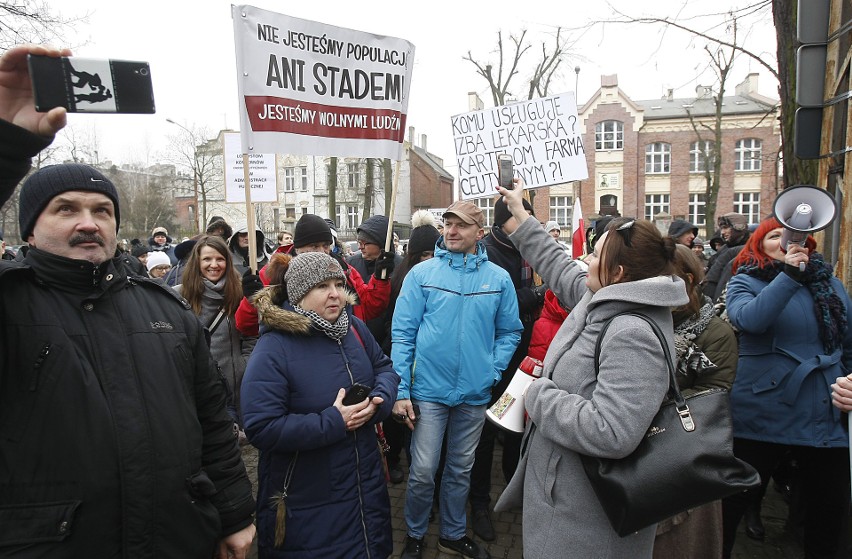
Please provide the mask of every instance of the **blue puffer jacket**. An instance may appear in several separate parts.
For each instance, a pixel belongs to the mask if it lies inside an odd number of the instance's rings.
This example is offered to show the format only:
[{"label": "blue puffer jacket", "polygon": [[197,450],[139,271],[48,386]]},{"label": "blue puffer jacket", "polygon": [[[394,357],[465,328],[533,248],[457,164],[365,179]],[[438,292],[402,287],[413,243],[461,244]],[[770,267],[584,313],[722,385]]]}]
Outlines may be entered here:
[{"label": "blue puffer jacket", "polygon": [[460,404],[481,405],[489,403],[492,386],[498,382],[519,342],[523,326],[519,318],[515,289],[508,272],[488,261],[484,245],[478,242],[476,254],[450,253],[444,246],[442,236],[437,243],[435,257],[413,267],[405,279],[394,311],[392,331],[392,359],[401,378],[398,398],[422,400],[453,406]]},{"label": "blue puffer jacket", "polygon": [[[843,347],[829,355],[825,355],[814,309],[814,301],[808,288],[782,273],[769,283],[745,274],[737,274],[728,282],[727,309],[732,324],[740,329],[738,370],[731,394],[734,437],[777,443],[817,447],[848,447],[848,435],[842,425],[839,410],[831,404],[831,385],[837,377],[846,375],[852,366],[852,328],[848,328],[844,335]],[[852,304],[841,282],[834,277],[831,284],[846,306],[848,321],[852,326]]]},{"label": "blue puffer jacket", "polygon": [[[276,287],[262,290],[254,302],[264,320],[261,336],[250,358],[242,386],[241,399],[245,431],[251,443],[260,449],[257,507],[258,544],[261,557],[311,559],[320,558],[387,558],[393,550],[389,497],[374,425],[388,416],[396,399],[399,378],[362,321],[350,315],[350,328],[340,344],[312,328],[307,318],[292,311],[288,302],[281,307],[274,303]],[[353,432],[347,431],[341,414],[333,405],[340,388],[351,386],[353,381],[373,387],[371,396],[380,396],[385,401],[368,424]],[[295,460],[286,500],[286,536],[282,548],[274,548],[277,497],[284,488],[288,470]]]}]

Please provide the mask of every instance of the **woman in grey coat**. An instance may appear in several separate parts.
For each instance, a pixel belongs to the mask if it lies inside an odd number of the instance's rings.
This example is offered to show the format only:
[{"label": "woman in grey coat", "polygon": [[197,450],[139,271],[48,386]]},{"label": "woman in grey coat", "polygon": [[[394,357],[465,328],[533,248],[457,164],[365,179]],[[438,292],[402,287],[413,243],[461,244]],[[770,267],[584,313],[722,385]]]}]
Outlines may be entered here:
[{"label": "woman in grey coat", "polygon": [[589,268],[565,258],[561,247],[522,209],[522,183],[517,179],[514,191],[499,189],[520,226],[509,238],[565,305],[573,309],[555,337],[545,357],[543,375],[526,391],[525,408],[536,429],[527,428],[519,468],[495,507],[497,511],[523,505],[524,556],[540,558],[583,557],[605,558],[652,557],[656,524],[622,539],[612,528],[583,469],[580,455],[613,458],[626,457],[638,446],[666,395],[669,378],[662,347],[648,323],[634,316],[617,317],[602,340],[599,375],[595,375],[594,348],[603,324],[611,317],[632,309],[648,316],[666,333],[670,352],[675,355],[671,308],[689,302],[683,281],[672,274],[675,245],[671,239],[663,238],[651,222],[629,218],[614,218],[589,259]]},{"label": "woman in grey coat", "polygon": [[[228,403],[236,422],[242,425],[241,415],[239,411],[240,387],[248,358],[257,341],[257,337],[245,337],[237,330],[234,315],[243,296],[241,279],[235,268],[230,250],[220,236],[206,235],[198,239],[192,249],[184,270],[181,284],[172,288],[186,299],[201,322],[210,332],[210,345],[211,353],[227,383],[233,396],[233,404]],[[240,441],[244,442],[244,435],[240,432]]]}]

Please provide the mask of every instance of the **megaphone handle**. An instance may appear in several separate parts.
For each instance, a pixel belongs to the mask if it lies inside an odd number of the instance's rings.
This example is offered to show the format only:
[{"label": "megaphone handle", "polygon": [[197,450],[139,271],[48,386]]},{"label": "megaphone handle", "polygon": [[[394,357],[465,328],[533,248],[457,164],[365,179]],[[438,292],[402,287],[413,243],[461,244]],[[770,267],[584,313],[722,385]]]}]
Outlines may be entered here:
[{"label": "megaphone handle", "polygon": [[800,262],[798,266],[800,272],[805,272],[806,267],[806,263],[804,262]]}]

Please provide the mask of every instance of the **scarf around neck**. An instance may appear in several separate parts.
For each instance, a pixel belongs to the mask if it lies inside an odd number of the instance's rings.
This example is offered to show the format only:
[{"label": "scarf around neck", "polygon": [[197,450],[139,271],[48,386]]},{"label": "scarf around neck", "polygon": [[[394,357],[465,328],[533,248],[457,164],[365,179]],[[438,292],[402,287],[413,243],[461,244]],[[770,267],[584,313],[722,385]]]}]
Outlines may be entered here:
[{"label": "scarf around neck", "polygon": [[339,340],[343,338],[349,329],[349,321],[346,309],[343,310],[335,323],[331,323],[320,316],[313,310],[305,310],[297,305],[293,305],[294,311],[301,315],[305,316],[310,319],[313,327],[333,340]]},{"label": "scarf around neck", "polygon": [[691,315],[676,325],[674,331],[678,373],[687,376],[691,373],[699,375],[715,371],[717,367],[704,353],[701,347],[697,345],[695,341],[706,329],[710,321],[715,315],[714,308],[710,299],[705,296],[705,302],[697,314]]},{"label": "scarf around neck", "polygon": [[[797,281],[805,286],[809,291],[814,301],[814,309],[821,339],[826,353],[831,354],[842,345],[842,340],[847,328],[846,306],[836,292],[832,284],[833,268],[830,264],[825,262],[821,254],[813,252],[809,256],[809,261],[803,274]],[[769,283],[784,271],[785,263],[780,261],[775,261],[761,269],[755,264],[747,264],[740,266],[736,273],[743,273]]]}]

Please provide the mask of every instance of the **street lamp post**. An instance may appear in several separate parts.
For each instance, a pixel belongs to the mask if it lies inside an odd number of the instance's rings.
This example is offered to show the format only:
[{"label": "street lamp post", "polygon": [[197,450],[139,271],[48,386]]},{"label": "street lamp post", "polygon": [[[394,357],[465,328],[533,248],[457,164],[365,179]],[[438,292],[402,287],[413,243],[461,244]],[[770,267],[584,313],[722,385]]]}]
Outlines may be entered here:
[{"label": "street lamp post", "polygon": [[193,187],[195,206],[196,209],[194,219],[196,227],[196,232],[201,232],[201,227],[199,224],[199,217],[204,213],[204,219],[206,219],[206,212],[198,212],[198,206],[199,202],[198,189],[197,148],[197,143],[195,139],[195,135],[188,128],[169,118],[166,118],[166,121],[171,124],[175,125],[184,130],[189,136],[193,146],[193,152],[194,159],[191,166],[193,171]]}]

